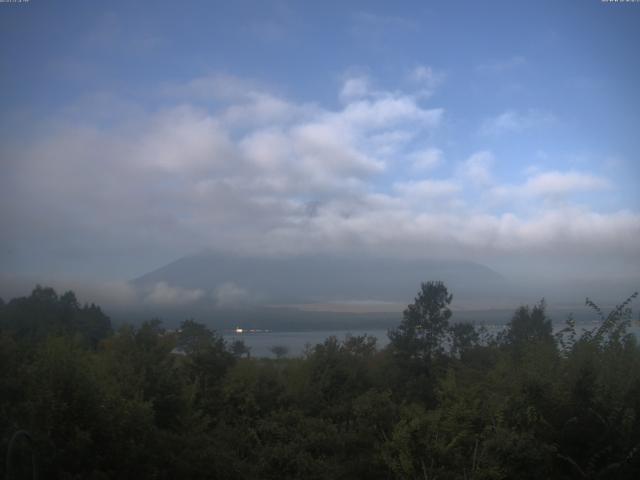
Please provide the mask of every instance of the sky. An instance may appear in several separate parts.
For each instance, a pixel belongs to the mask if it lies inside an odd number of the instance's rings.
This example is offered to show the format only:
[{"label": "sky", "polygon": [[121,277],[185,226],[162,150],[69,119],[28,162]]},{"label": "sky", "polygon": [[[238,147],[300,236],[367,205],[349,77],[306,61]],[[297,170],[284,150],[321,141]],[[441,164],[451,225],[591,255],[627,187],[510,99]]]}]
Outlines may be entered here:
[{"label": "sky", "polygon": [[640,4],[594,0],[357,2],[217,1],[34,1],[0,4],[0,295],[21,282],[51,280],[116,285],[184,256],[205,250],[263,257],[315,254],[383,257],[464,259],[483,263],[506,275],[567,281],[586,276],[636,282],[640,277],[640,53]]}]

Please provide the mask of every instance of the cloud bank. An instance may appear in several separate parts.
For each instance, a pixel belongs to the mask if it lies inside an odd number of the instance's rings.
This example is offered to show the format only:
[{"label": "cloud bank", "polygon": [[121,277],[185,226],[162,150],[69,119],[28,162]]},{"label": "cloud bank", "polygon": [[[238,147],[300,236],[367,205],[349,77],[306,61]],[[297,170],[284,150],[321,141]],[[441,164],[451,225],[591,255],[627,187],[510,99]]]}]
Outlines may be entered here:
[{"label": "cloud bank", "polygon": [[[215,75],[157,88],[164,107],[155,109],[119,104],[109,113],[109,101],[102,105],[104,122],[81,101],[37,131],[27,144],[4,143],[4,172],[0,180],[3,225],[0,242],[5,260],[41,256],[52,271],[74,261],[121,258],[123,276],[132,274],[125,265],[138,259],[138,269],[161,256],[167,260],[205,248],[259,255],[293,255],[313,252],[480,259],[543,255],[551,258],[601,256],[631,259],[636,269],[640,251],[640,214],[628,209],[601,211],[574,195],[612,190],[611,182],[597,173],[572,169],[536,170],[523,175],[519,184],[501,179],[499,162],[508,162],[486,148],[457,159],[436,141],[449,113],[422,93],[436,88],[445,78],[428,67],[417,67],[409,76],[416,84],[414,91],[376,89],[366,77],[347,78],[336,94],[340,106],[333,108],[306,102],[296,102],[243,79]],[[523,114],[507,112],[478,126],[486,135],[516,133],[551,118],[533,111]],[[180,292],[165,284],[148,294],[149,303],[196,301],[203,292]],[[216,292],[221,302],[241,300],[247,293],[230,284]],[[564,201],[551,204],[546,200],[560,197]]]}]

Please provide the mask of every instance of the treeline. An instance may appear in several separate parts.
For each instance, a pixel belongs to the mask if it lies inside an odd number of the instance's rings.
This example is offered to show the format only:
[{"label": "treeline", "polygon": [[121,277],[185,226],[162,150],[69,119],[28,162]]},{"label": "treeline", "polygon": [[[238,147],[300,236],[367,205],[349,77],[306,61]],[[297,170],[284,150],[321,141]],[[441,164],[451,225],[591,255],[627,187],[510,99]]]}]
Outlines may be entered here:
[{"label": "treeline", "polygon": [[562,331],[555,335],[543,304],[519,308],[501,333],[493,336],[469,324],[453,323],[449,307],[452,297],[441,282],[423,283],[414,302],[405,311],[401,324],[389,333],[390,345],[379,350],[373,337],[328,338],[298,358],[249,358],[244,344],[227,345],[219,335],[193,320],[185,321],[179,331],[166,331],[158,320],[112,330],[108,317],[96,305],[81,305],[71,291],[59,296],[50,288],[37,287],[30,296],[0,303],[0,457],[6,478],[31,478],[31,451],[35,456],[40,479],[487,479],[640,479],[640,346],[628,329],[633,319],[629,299],[607,315],[588,300],[600,322],[590,330],[578,330],[570,317]]}]

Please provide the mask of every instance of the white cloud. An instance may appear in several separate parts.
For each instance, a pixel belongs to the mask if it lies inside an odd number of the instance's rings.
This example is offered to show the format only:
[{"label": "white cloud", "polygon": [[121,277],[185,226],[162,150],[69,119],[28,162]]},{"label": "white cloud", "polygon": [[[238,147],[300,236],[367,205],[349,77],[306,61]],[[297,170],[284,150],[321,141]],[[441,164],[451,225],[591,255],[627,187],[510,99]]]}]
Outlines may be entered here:
[{"label": "white cloud", "polygon": [[427,86],[434,86],[434,84],[438,84],[442,79],[442,74],[434,72],[434,69],[429,66],[420,65],[415,68],[411,71],[410,78],[414,82],[427,84]]},{"label": "white cloud", "polygon": [[165,282],[158,282],[151,287],[150,291],[144,298],[145,302],[156,305],[163,305],[172,306],[195,302],[204,297],[204,291],[200,289],[186,289],[179,287],[170,286]]},{"label": "white cloud", "polygon": [[370,135],[368,139],[372,149],[381,156],[399,155],[407,144],[416,136],[416,132],[409,129],[397,128],[399,129],[388,130]]},{"label": "white cloud", "polygon": [[[177,106],[147,113],[139,106],[133,123],[81,121],[80,109],[45,133],[35,130],[29,148],[2,148],[7,160],[0,180],[1,252],[13,250],[26,261],[36,253],[49,257],[49,265],[65,264],[59,258],[75,258],[80,265],[88,258],[153,255],[153,259],[177,257],[205,247],[259,255],[329,252],[371,252],[381,255],[478,257],[530,251],[620,254],[638,258],[640,247],[633,242],[640,229],[640,216],[633,212],[600,213],[571,205],[570,194],[607,188],[609,182],[588,172],[532,171],[520,185],[499,184],[500,174],[491,151],[478,151],[453,168],[452,177],[402,180],[400,169],[423,173],[443,164],[444,152],[434,147],[426,148],[442,121],[444,109],[422,106],[411,93],[383,91],[353,97],[336,110],[294,102],[262,89],[234,91],[233,82],[216,79],[209,87],[223,104],[205,108],[199,100],[183,101]],[[158,284],[145,295],[149,303],[179,303],[199,300],[204,293]],[[498,214],[480,201],[488,192],[504,199],[507,213]],[[242,287],[227,284],[214,293],[222,299],[244,296]],[[547,197],[569,196],[560,208],[549,209]],[[527,201],[534,208],[517,210],[512,199]],[[192,89],[210,91],[196,82]]]},{"label": "white cloud", "polygon": [[235,102],[245,100],[255,94],[263,91],[263,87],[246,79],[230,75],[216,74],[212,74],[191,79],[183,83],[165,83],[158,90],[159,94],[170,99],[198,101],[231,101]]},{"label": "white cloud", "polygon": [[485,119],[480,128],[480,134],[486,136],[497,136],[508,133],[519,133],[530,129],[553,124],[556,120],[554,115],[548,112],[537,110],[530,110],[526,112],[520,112],[509,110],[496,116]]},{"label": "white cloud", "polygon": [[412,167],[416,170],[430,170],[440,165],[443,160],[443,151],[437,148],[427,148],[427,149],[414,152],[409,156],[412,162]]},{"label": "white cloud", "polygon": [[403,95],[399,96],[388,95],[374,100],[361,100],[348,104],[344,110],[335,116],[336,121],[358,128],[368,130],[386,128],[392,125],[415,122],[420,126],[426,128],[434,128],[439,125],[444,113],[444,109],[438,108],[424,110],[411,97]]},{"label": "white cloud", "polygon": [[575,193],[586,192],[594,192],[611,188],[611,183],[605,178],[588,173],[573,171],[546,171],[542,172],[538,169],[528,169],[529,177],[520,185],[502,185],[494,187],[490,192],[494,197],[509,200],[526,197],[563,198]]},{"label": "white cloud", "polygon": [[313,110],[313,106],[303,105],[295,105],[276,96],[261,92],[248,95],[246,101],[241,103],[236,103],[228,107],[222,115],[222,121],[231,126],[239,126],[245,128],[248,126],[257,125],[282,124],[303,118]]},{"label": "white cloud", "polygon": [[244,137],[240,143],[240,146],[245,156],[257,166],[266,171],[278,170],[287,162],[292,153],[289,140],[285,131],[281,129],[262,129],[251,133]]},{"label": "white cloud", "polygon": [[234,147],[220,122],[204,112],[188,107],[180,107],[167,111],[153,119],[150,127],[133,148],[131,156],[136,163],[153,168],[159,168],[174,173],[182,173],[212,169],[223,167],[234,157]]},{"label": "white cloud", "polygon": [[383,170],[384,165],[360,150],[353,144],[354,140],[351,133],[346,130],[342,130],[330,122],[317,122],[298,126],[294,128],[291,135],[296,155],[296,160],[311,176],[322,177],[327,170],[339,175],[354,175],[358,176],[372,174]]},{"label": "white cloud", "polygon": [[527,180],[523,186],[523,190],[527,193],[533,195],[563,195],[575,192],[585,192],[605,189],[610,187],[610,183],[605,179],[591,174],[572,171],[567,172],[552,171],[537,174]]},{"label": "white cloud", "polygon": [[[342,198],[365,194],[373,177],[386,171],[386,156],[411,153],[411,140],[417,135],[427,135],[438,127],[443,110],[422,108],[409,93],[378,91],[375,97],[351,101],[338,110],[293,103],[254,86],[231,77],[210,76],[164,92],[167,99],[181,97],[177,106],[149,112],[134,104],[135,115],[132,119],[120,102],[107,102],[118,105],[105,124],[91,114],[93,103],[87,105],[85,116],[79,103],[70,117],[58,118],[49,131],[37,130],[28,148],[3,149],[9,158],[2,179],[0,211],[6,224],[0,242],[28,253],[38,238],[48,237],[47,248],[52,259],[58,250],[111,252],[146,251],[153,245],[154,257],[175,255],[203,247],[244,248],[265,231],[300,222],[295,216],[304,211],[307,199]],[[218,109],[201,104],[211,98],[222,102]]]},{"label": "white cloud", "polygon": [[[613,250],[636,263],[640,248],[635,240],[640,233],[640,215],[624,211],[611,214],[602,214],[575,208],[554,209],[528,217],[507,213],[503,214],[473,213],[440,208],[430,212],[413,212],[406,206],[389,200],[386,208],[364,209],[351,215],[345,215],[337,209],[324,209],[301,229],[290,226],[271,231],[265,241],[277,253],[301,252],[368,251],[412,258],[416,256],[447,256],[459,259],[462,253],[466,258],[488,259],[508,255],[531,255],[542,254],[558,258],[573,258],[598,252],[609,256]],[[433,193],[432,186],[423,185],[422,192]],[[296,247],[284,249],[284,245]]]},{"label": "white cloud", "polygon": [[495,160],[494,155],[489,151],[481,151],[473,153],[465,162],[464,160],[459,169],[461,175],[473,184],[477,186],[486,186],[492,183],[492,179],[491,168]]},{"label": "white cloud", "polygon": [[460,191],[461,187],[453,181],[447,180],[423,180],[419,181],[401,182],[394,184],[394,189],[403,196],[423,198],[430,198],[454,195]]},{"label": "white cloud", "polygon": [[247,290],[239,286],[233,282],[226,282],[216,287],[214,294],[214,298],[217,305],[221,307],[232,307],[241,305],[251,301],[253,297]]},{"label": "white cloud", "polygon": [[344,101],[348,102],[354,99],[363,98],[371,94],[370,86],[370,82],[368,78],[363,76],[359,76],[357,77],[351,77],[346,79],[340,93],[340,98]]},{"label": "white cloud", "polygon": [[435,89],[443,83],[445,79],[445,74],[432,68],[432,67],[424,65],[418,65],[409,73],[408,77],[411,82],[419,87],[418,93],[421,98],[429,98],[434,93]]}]

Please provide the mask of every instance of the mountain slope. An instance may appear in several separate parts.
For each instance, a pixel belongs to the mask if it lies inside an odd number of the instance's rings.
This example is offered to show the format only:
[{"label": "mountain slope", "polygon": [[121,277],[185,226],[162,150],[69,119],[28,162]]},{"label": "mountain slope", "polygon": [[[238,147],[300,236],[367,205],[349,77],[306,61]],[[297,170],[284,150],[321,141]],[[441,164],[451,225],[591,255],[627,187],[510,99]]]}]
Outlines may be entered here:
[{"label": "mountain slope", "polygon": [[286,258],[257,258],[209,253],[184,257],[134,280],[134,284],[141,288],[151,288],[160,282],[185,289],[199,289],[208,293],[224,293],[225,289],[244,293],[245,297],[257,302],[276,304],[368,300],[405,302],[412,299],[422,281],[443,280],[455,295],[468,298],[496,293],[507,288],[507,283],[503,277],[484,265],[463,261],[381,259],[324,256],[309,256]]}]

